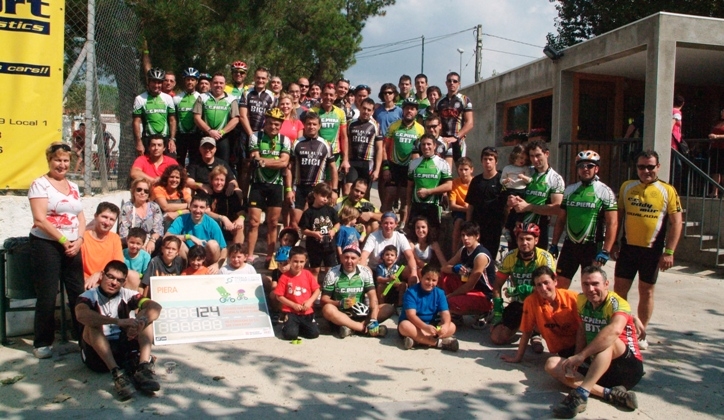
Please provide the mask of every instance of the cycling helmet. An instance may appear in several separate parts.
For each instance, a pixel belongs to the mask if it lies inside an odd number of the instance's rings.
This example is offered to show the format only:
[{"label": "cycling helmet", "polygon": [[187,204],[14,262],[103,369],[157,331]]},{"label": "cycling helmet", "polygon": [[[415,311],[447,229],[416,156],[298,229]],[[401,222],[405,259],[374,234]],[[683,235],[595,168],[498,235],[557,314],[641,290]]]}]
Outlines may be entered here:
[{"label": "cycling helmet", "polygon": [[278,237],[278,242],[279,240],[280,242],[284,235],[289,234],[293,235],[292,236],[293,245],[300,241],[300,236],[297,230],[297,229],[292,228],[290,227],[286,227],[280,231]]},{"label": "cycling helmet", "polygon": [[263,114],[267,117],[274,119],[280,120],[284,120],[285,118],[283,112],[278,108],[272,108],[268,110]]},{"label": "cycling helmet", "polygon": [[598,165],[600,161],[600,156],[597,152],[590,150],[585,150],[578,153],[576,157],[576,164],[582,162],[590,162],[594,163]]},{"label": "cycling helmet", "polygon": [[531,234],[536,238],[540,236],[540,230],[539,226],[534,223],[520,223],[516,225],[514,230],[514,234],[516,238],[521,234]]},{"label": "cycling helmet", "polygon": [[192,67],[187,67],[183,72],[183,76],[184,78],[189,77],[198,79],[200,74],[198,70]]},{"label": "cycling helmet", "polygon": [[414,97],[408,97],[402,102],[402,106],[403,108],[406,106],[414,106],[415,108],[419,108],[419,105],[417,101]]},{"label": "cycling helmet", "polygon": [[248,70],[247,64],[239,60],[232,62],[231,69],[233,71],[240,71],[246,73]]},{"label": "cycling helmet", "polygon": [[289,255],[291,250],[291,246],[281,246],[277,251],[275,257],[276,261],[279,262],[285,262],[289,260]]},{"label": "cycling helmet", "polygon": [[157,68],[153,68],[148,71],[147,76],[148,80],[154,80],[163,81],[165,77],[166,74],[164,70]]},{"label": "cycling helmet", "polygon": [[210,81],[212,80],[212,76],[208,73],[201,73],[199,76],[199,80],[206,80]]},{"label": "cycling helmet", "polygon": [[363,317],[363,316],[367,316],[369,312],[369,308],[366,304],[361,302],[357,302],[352,306],[351,310],[354,316]]}]

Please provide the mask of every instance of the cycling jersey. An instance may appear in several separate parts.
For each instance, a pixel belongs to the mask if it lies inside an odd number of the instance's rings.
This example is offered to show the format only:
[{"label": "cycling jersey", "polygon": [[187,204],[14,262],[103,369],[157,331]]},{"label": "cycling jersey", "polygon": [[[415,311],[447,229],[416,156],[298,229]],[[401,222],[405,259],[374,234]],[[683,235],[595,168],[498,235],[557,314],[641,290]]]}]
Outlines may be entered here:
[{"label": "cycling jersey", "polygon": [[356,208],[361,213],[366,211],[376,213],[380,211],[369,201],[363,198],[353,205],[349,200],[348,196],[343,197],[339,197],[336,202],[334,208],[339,214],[344,206],[348,206]]},{"label": "cycling jersey", "polygon": [[350,147],[349,158],[350,161],[369,161],[373,160],[375,152],[375,144],[377,140],[381,140],[379,133],[379,124],[375,121],[371,119],[366,121],[356,120],[348,125],[348,135]]},{"label": "cycling jersey", "polygon": [[601,330],[605,327],[610,324],[614,316],[624,316],[626,319],[626,325],[619,336],[619,338],[631,351],[638,360],[642,361],[642,357],[638,345],[636,329],[631,312],[629,303],[614,292],[609,291],[605,300],[598,308],[594,308],[583,293],[579,294],[577,298],[577,305],[579,317],[585,331],[586,343],[590,344]]},{"label": "cycling jersey", "polygon": [[174,102],[172,97],[164,93],[160,93],[156,96],[152,96],[145,92],[135,98],[132,113],[134,117],[141,117],[142,121],[143,137],[148,137],[152,135],[160,135],[167,137],[170,132],[170,128],[168,116],[176,113]]},{"label": "cycling jersey", "polygon": [[246,91],[239,100],[238,108],[247,108],[248,112],[247,114],[252,133],[263,129],[266,111],[272,108],[276,102],[272,91],[265,89],[260,92],[253,88]]},{"label": "cycling jersey", "polygon": [[385,141],[392,150],[388,158],[392,163],[404,166],[409,164],[410,160],[410,156],[413,150],[415,142],[419,140],[424,134],[424,127],[415,121],[408,127],[404,127],[403,120],[398,120],[390,125],[385,136]]},{"label": "cycling jersey", "polygon": [[613,191],[603,183],[596,179],[587,184],[579,182],[567,187],[564,191],[564,196],[560,208],[566,211],[566,230],[568,238],[574,243],[602,242],[604,238],[604,225],[605,219],[604,212],[617,210],[617,204]]},{"label": "cycling jersey", "polygon": [[334,161],[334,157],[331,152],[330,148],[326,141],[319,137],[312,139],[302,137],[295,143],[291,154],[295,161],[294,170],[295,168],[294,179],[295,185],[312,186],[324,181],[325,177],[325,169],[329,163]]},{"label": "cycling jersey", "polygon": [[183,92],[173,97],[174,104],[176,109],[177,119],[178,133],[185,134],[195,132],[197,128],[194,121],[194,116],[193,109],[197,99],[201,95],[195,91],[190,94]]},{"label": "cycling jersey", "polygon": [[[535,170],[531,177],[531,182],[526,186],[524,198],[527,203],[534,205],[544,205],[550,203],[552,194],[562,194],[565,188],[565,184],[562,177],[549,166],[548,170],[542,173]],[[539,224],[541,219],[541,215],[530,212],[524,214],[523,223],[534,223]]]},{"label": "cycling jersey", "polygon": [[231,118],[238,118],[239,114],[238,103],[232,97],[225,93],[218,99],[214,98],[212,94],[202,94],[197,100],[194,106],[194,113],[201,115],[203,119],[208,125],[210,130],[222,130]]},{"label": "cycling jersey", "polygon": [[[261,158],[269,158],[278,159],[283,154],[290,154],[291,142],[286,136],[279,134],[272,139],[265,132],[259,132],[250,138],[249,149],[250,152],[258,151]],[[252,174],[253,183],[262,183],[279,185],[283,185],[283,173],[286,169],[271,169],[263,167],[257,167]]]},{"label": "cycling jersey", "polygon": [[364,295],[368,292],[375,289],[373,277],[372,273],[367,266],[357,265],[355,272],[351,274],[344,273],[341,264],[329,270],[324,279],[322,289],[322,293],[337,301],[343,301],[348,298],[352,298],[357,302],[364,302]]},{"label": "cycling jersey", "polygon": [[[497,275],[500,279],[509,278],[513,287],[524,284],[534,286],[532,274],[535,269],[542,266],[548,266],[554,272],[556,271],[555,260],[550,253],[540,248],[534,248],[534,258],[527,262],[519,257],[519,249],[515,249],[507,253],[504,257]],[[518,295],[510,298],[514,301],[522,302],[527,296]]]},{"label": "cycling jersey", "polygon": [[422,203],[438,205],[441,195],[439,194],[431,194],[424,198],[418,197],[417,192],[420,188],[432,189],[445,182],[452,180],[450,168],[446,161],[435,155],[429,158],[421,157],[411,161],[408,170],[408,179],[414,182],[414,186],[412,194],[412,203]]},{"label": "cycling jersey", "polygon": [[624,230],[626,244],[631,245],[650,248],[664,245],[669,214],[682,212],[680,200],[675,188],[667,183],[657,180],[650,184],[645,184],[638,180],[629,180],[622,184],[619,195],[619,202],[625,211]]},{"label": "cycling jersey", "polygon": [[230,96],[234,98],[238,101],[253,85],[249,85],[243,86],[240,88],[229,84],[225,86],[224,91],[226,93]]},{"label": "cycling jersey", "polygon": [[441,118],[442,130],[442,136],[446,137],[451,136],[456,136],[459,132],[463,125],[464,114],[473,110],[471,101],[467,96],[460,93],[457,93],[451,97],[447,95],[438,101],[436,108]]},{"label": "cycling jersey", "polygon": [[327,141],[334,155],[340,153],[340,147],[339,140],[341,130],[346,130],[347,122],[345,112],[338,107],[333,105],[331,109],[327,112],[319,105],[318,105],[309,110],[318,114],[320,118],[320,125],[319,136]]},{"label": "cycling jersey", "polygon": [[354,112],[351,106],[347,108],[347,102],[343,99],[336,99],[333,104],[344,112],[346,120],[349,122],[351,122],[354,116]]},{"label": "cycling jersey", "polygon": [[[438,137],[436,141],[435,150],[435,154],[440,157],[444,159],[446,157],[453,157],[453,152],[452,148],[448,148],[447,144],[445,142],[442,137]],[[419,154],[421,155],[420,144],[420,140],[417,140],[414,144],[413,148],[412,153]]]}]

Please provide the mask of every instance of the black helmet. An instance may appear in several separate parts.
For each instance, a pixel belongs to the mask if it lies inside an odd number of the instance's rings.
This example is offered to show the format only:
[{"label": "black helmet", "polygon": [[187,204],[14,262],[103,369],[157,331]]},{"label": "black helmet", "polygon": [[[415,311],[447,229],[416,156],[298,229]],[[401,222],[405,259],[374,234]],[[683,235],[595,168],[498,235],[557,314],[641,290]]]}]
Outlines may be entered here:
[{"label": "black helmet", "polygon": [[155,68],[153,68],[148,71],[147,76],[148,80],[156,80],[163,81],[165,77],[166,73],[163,69]]}]

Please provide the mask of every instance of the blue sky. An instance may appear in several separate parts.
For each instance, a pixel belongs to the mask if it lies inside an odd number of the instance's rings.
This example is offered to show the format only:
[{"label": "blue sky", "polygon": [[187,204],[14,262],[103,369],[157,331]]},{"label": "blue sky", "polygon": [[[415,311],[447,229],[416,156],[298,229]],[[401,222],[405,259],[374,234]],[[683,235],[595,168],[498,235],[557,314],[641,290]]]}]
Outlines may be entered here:
[{"label": "blue sky", "polygon": [[[432,38],[465,30],[481,24],[483,33],[537,45],[535,47],[507,41],[491,36],[483,36],[483,49],[482,78],[489,78],[494,70],[499,73],[519,66],[543,56],[542,50],[547,32],[555,32],[554,21],[556,14],[554,3],[544,0],[398,0],[394,6],[387,8],[386,16],[372,18],[367,23],[362,33],[363,37],[362,48],[406,40],[424,35],[426,39],[424,70],[429,79],[429,83],[437,85],[445,92],[444,77],[450,71],[459,71],[460,55],[456,49],[462,49],[462,86],[474,83],[475,60],[473,56],[475,48],[475,36],[472,30],[430,43]],[[364,83],[372,86],[375,99],[381,84],[387,82],[397,83],[400,75],[407,74],[414,78],[421,70],[421,50],[419,40],[382,49],[364,49],[357,54],[357,63],[344,73],[353,85]],[[383,55],[372,55],[412,46],[412,48]],[[523,55],[528,57],[505,54],[488,50],[494,50]]]}]

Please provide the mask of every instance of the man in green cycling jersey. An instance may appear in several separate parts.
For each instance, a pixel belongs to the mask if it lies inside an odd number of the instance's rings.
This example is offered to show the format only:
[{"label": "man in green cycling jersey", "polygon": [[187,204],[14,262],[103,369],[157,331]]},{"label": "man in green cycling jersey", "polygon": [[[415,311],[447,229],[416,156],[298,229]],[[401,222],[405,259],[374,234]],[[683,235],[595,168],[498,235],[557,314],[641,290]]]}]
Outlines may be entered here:
[{"label": "man in green cycling jersey", "polygon": [[176,154],[176,146],[175,142],[176,126],[175,106],[172,98],[161,91],[166,72],[157,68],[152,68],[147,73],[147,91],[136,97],[133,106],[133,131],[137,155],[142,156],[146,150],[150,137],[156,135],[168,141],[168,151],[172,154]]},{"label": "man in green cycling jersey", "polygon": [[222,73],[217,73],[213,76],[211,91],[207,94],[200,96],[194,107],[194,119],[196,124],[202,132],[216,141],[216,156],[228,163],[231,150],[232,137],[231,132],[239,122],[239,114],[238,101],[224,91],[225,82],[225,78]]},{"label": "man in green cycling jersey", "polygon": [[609,259],[609,254],[615,242],[618,225],[617,204],[615,195],[612,190],[598,179],[597,175],[599,168],[600,157],[596,151],[586,150],[577,154],[576,163],[579,181],[565,189],[560,213],[557,219],[549,252],[555,256],[558,255],[558,243],[564,229],[567,234],[557,266],[557,279],[559,288],[568,289],[572,278],[580,267],[584,268],[591,265],[604,266]]}]

